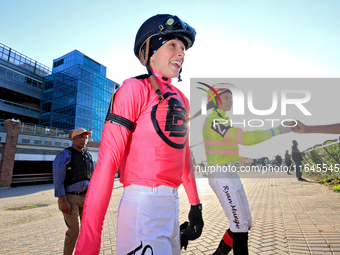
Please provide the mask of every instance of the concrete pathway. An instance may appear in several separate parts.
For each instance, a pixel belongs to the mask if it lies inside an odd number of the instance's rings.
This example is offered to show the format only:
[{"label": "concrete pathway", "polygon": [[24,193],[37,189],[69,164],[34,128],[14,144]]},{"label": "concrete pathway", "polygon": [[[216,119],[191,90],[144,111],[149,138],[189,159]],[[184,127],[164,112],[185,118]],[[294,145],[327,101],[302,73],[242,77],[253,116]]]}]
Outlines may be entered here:
[{"label": "concrete pathway", "polygon": [[[242,178],[249,202],[253,217],[253,227],[250,232],[249,239],[249,246],[250,254],[340,254],[340,194],[331,191],[326,187],[310,181],[298,182],[293,175],[289,176],[282,174],[275,175],[279,177],[266,177]],[[28,186],[0,190],[0,254],[62,254],[64,236],[66,229],[61,212],[57,209],[57,200],[54,196],[53,184]],[[206,178],[198,178],[197,181],[202,202],[205,226],[202,236],[197,240],[190,242],[187,251],[183,251],[182,254],[212,254],[216,248],[228,224],[227,220],[217,199],[208,184]],[[102,249],[100,254],[115,254],[115,230],[118,204],[124,190],[117,179],[104,224],[102,236]],[[179,190],[180,198],[180,222],[186,221],[189,209],[188,201],[182,186]]]}]

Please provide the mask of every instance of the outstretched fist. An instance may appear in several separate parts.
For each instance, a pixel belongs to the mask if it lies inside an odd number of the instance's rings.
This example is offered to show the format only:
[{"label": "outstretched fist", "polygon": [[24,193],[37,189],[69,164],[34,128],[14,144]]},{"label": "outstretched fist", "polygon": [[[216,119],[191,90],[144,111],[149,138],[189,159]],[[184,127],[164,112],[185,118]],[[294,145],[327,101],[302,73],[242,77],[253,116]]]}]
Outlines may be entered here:
[{"label": "outstretched fist", "polygon": [[280,134],[283,134],[288,133],[292,131],[292,125],[291,123],[293,122],[286,121],[284,122],[279,126],[278,127]]}]

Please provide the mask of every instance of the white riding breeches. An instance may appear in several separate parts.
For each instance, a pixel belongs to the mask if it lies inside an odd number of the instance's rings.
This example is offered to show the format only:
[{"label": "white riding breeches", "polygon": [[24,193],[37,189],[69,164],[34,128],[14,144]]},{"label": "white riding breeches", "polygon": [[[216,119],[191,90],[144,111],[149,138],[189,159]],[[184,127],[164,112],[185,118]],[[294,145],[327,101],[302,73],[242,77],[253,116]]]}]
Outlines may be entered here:
[{"label": "white riding breeches", "polygon": [[163,185],[158,187],[149,187],[137,185],[130,185],[124,189],[124,193],[119,205],[117,225],[117,235],[116,254],[154,255],[161,254],[180,254],[180,250],[179,211],[179,201],[177,189]]},{"label": "white riding breeches", "polygon": [[225,214],[229,221],[229,227],[232,232],[248,232],[252,225],[252,219],[247,198],[242,184],[240,179],[237,174],[236,177],[234,173],[232,178],[209,178],[209,184],[215,193],[219,200],[223,208]]}]

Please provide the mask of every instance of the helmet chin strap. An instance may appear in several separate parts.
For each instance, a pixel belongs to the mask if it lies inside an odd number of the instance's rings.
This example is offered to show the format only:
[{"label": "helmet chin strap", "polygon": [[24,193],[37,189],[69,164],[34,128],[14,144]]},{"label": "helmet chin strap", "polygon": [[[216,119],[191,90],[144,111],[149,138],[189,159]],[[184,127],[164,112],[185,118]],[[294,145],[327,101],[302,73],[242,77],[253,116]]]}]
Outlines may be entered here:
[{"label": "helmet chin strap", "polygon": [[181,76],[182,68],[181,68],[178,75],[178,82],[181,82],[182,81]]},{"label": "helmet chin strap", "polygon": [[165,103],[165,101],[163,96],[161,92],[157,82],[154,75],[153,74],[150,67],[148,66],[150,65],[146,65],[146,66],[149,76],[150,81],[152,86],[156,93],[157,93],[159,102],[163,103],[164,105]]},{"label": "helmet chin strap", "polygon": [[149,37],[146,41],[146,44],[145,55],[143,54],[141,50],[140,50],[139,54],[140,56],[140,60],[143,66],[144,66],[148,69],[147,70],[151,84],[155,92],[157,93],[159,102],[165,104],[165,101],[163,96],[161,92],[158,84],[152,72],[150,66],[146,63],[148,62],[149,54],[150,39]]}]

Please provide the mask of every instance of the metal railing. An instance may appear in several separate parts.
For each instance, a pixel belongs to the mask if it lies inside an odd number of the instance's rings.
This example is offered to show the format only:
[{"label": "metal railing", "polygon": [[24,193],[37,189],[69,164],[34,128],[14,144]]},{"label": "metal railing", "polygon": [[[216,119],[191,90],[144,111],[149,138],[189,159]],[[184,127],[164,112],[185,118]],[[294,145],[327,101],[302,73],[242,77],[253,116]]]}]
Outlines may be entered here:
[{"label": "metal railing", "polygon": [[45,173],[43,174],[19,174],[13,175],[11,185],[14,186],[18,186],[22,184],[34,184],[32,185],[39,183],[52,183],[53,181],[53,173]]},{"label": "metal railing", "polygon": [[48,67],[20,53],[5,45],[0,43],[0,58],[6,61],[25,69],[38,75],[43,77],[51,74],[52,72],[51,68]]},{"label": "metal railing", "polygon": [[20,123],[19,126],[19,133],[25,134],[38,135],[48,136],[52,137],[65,138],[69,138],[69,131],[67,130],[42,126],[32,124]]},{"label": "metal railing", "polygon": [[340,178],[340,136],[338,139],[330,140],[325,141],[323,144],[318,144],[304,151],[303,157],[304,173],[308,175],[313,177],[324,178]]}]

